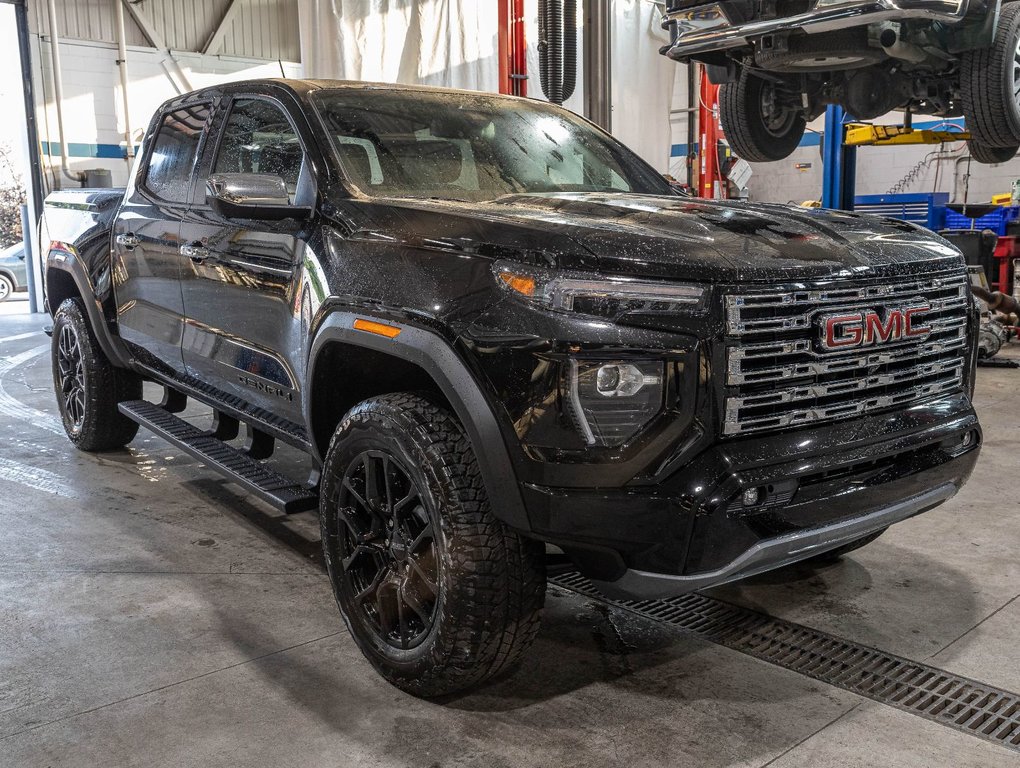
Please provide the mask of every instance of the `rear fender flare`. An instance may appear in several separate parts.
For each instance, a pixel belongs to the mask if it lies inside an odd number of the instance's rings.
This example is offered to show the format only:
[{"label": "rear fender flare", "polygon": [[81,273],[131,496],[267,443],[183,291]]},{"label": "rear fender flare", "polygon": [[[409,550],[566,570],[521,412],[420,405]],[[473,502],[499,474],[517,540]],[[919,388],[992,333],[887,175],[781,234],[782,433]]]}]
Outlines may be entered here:
[{"label": "rear fender flare", "polygon": [[[511,458],[494,412],[475,377],[445,339],[436,333],[416,326],[381,318],[387,325],[401,328],[398,336],[391,338],[355,329],[353,325],[356,319],[371,319],[370,316],[337,310],[326,317],[320,325],[310,349],[306,382],[315,381],[314,368],[324,346],[332,342],[364,347],[402,359],[418,366],[430,376],[451,405],[472,443],[493,512],[497,518],[517,529],[527,531],[530,527]],[[311,432],[313,398],[310,391],[304,399],[305,420]]]},{"label": "rear fender flare", "polygon": [[75,253],[60,248],[51,248],[46,263],[47,277],[46,294],[47,305],[51,314],[55,313],[58,307],[52,304],[48,275],[50,270],[58,270],[71,276],[84,305],[91,328],[103,352],[115,366],[128,367],[127,361],[129,356],[124,353],[120,340],[115,337],[105,318],[102,304],[96,296],[95,291],[84,265]]}]

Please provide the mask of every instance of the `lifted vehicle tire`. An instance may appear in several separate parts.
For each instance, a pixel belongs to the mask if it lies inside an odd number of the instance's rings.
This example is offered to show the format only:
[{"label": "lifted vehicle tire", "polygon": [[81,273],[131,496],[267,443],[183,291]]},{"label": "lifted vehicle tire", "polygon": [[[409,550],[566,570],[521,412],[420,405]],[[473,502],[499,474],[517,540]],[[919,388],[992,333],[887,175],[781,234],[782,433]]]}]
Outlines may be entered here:
[{"label": "lifted vehicle tire", "polygon": [[978,143],[988,148],[999,147],[1003,148],[1020,146],[1020,37],[1020,3],[1010,2],[1002,5],[995,34],[990,46],[962,53],[960,74],[962,103],[967,129]]},{"label": "lifted vehicle tire", "polygon": [[984,164],[998,164],[1007,162],[1016,156],[1017,152],[1020,151],[1020,144],[1004,147],[990,147],[982,144],[972,139],[968,143],[968,149],[972,158],[978,162]]},{"label": "lifted vehicle tire", "polygon": [[64,427],[70,441],[80,450],[91,452],[118,449],[129,443],[137,433],[139,425],[119,412],[118,405],[121,401],[140,399],[142,395],[142,379],[132,372],[113,366],[102,351],[90,326],[80,299],[70,298],[62,302],[54,316],[51,356],[54,386]]},{"label": "lifted vehicle tire", "polygon": [[833,563],[837,561],[847,554],[863,547],[874,541],[887,531],[887,527],[880,530],[862,537],[835,549],[828,551],[807,559],[807,563],[815,565],[824,565]]},{"label": "lifted vehicle tire", "polygon": [[480,684],[512,667],[532,642],[537,631],[545,592],[544,547],[512,531],[492,515],[473,450],[458,421],[446,410],[418,394],[395,393],[366,400],[351,410],[336,429],[324,462],[319,514],[325,558],[334,594],[345,623],[365,656],[389,682],[414,695],[431,698]]},{"label": "lifted vehicle tire", "polygon": [[12,294],[15,290],[14,284],[10,278],[0,273],[0,302],[6,301]]},{"label": "lifted vehicle tire", "polygon": [[799,110],[783,107],[776,103],[776,89],[773,83],[755,75],[744,66],[737,82],[722,84],[719,94],[720,116],[724,133],[736,155],[750,162],[769,162],[781,160],[789,156],[798,146],[806,128],[806,122]]}]

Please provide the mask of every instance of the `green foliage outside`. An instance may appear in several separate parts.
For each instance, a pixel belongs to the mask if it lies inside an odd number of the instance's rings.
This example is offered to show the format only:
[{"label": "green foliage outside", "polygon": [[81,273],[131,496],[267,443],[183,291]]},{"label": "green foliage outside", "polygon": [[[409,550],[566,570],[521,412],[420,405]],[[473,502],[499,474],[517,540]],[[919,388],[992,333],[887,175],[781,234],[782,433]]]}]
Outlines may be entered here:
[{"label": "green foliage outside", "polygon": [[24,187],[21,177],[14,167],[11,146],[4,144],[0,144],[0,250],[22,241],[21,206],[26,202]]}]

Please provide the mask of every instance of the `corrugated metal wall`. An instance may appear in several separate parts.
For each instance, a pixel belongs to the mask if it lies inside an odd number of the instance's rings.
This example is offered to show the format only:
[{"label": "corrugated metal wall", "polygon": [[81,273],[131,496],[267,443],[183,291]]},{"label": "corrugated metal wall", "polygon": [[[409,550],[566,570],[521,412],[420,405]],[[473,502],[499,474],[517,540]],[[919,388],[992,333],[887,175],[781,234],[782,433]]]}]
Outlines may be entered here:
[{"label": "corrugated metal wall", "polygon": [[[233,0],[241,5],[228,27],[217,54],[295,62],[300,61],[300,50],[297,7],[293,0]],[[230,0],[140,0],[133,5],[151,21],[152,26],[171,50],[201,52],[230,5]],[[114,3],[120,0],[56,0],[59,32],[63,38],[113,43],[116,39],[114,25]],[[45,0],[28,0],[35,33],[48,34],[49,28]],[[149,41],[127,13],[126,15],[127,41],[129,45],[147,46]]]}]

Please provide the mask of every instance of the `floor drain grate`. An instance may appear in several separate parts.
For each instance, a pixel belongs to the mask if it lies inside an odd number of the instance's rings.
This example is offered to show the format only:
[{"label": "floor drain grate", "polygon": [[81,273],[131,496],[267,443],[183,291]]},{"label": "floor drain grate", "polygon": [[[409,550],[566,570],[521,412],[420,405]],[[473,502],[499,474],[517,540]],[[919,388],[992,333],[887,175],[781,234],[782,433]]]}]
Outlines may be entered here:
[{"label": "floor drain grate", "polygon": [[605,598],[581,575],[573,573],[550,577],[550,583],[658,622],[672,625],[715,643],[752,656],[1014,750],[1020,751],[1020,695],[815,630],[695,593],[657,601],[616,601]]}]

